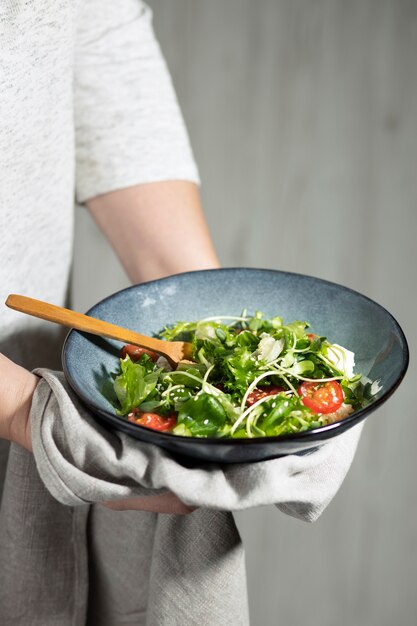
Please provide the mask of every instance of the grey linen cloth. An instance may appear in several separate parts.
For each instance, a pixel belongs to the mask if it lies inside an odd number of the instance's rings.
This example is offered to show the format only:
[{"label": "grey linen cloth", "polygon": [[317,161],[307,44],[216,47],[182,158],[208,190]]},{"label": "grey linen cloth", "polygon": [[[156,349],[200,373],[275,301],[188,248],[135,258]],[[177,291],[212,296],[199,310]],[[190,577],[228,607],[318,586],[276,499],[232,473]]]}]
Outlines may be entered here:
[{"label": "grey linen cloth", "polygon": [[[42,533],[42,506],[48,518],[48,537],[44,537],[45,553],[38,536],[26,570],[22,572],[20,588],[12,593],[10,602],[18,597],[24,614],[24,606],[34,606],[30,599],[33,571],[48,577],[52,591],[37,602],[41,616],[7,622],[11,624],[116,626],[123,624],[154,626],[188,625],[239,626],[249,624],[243,547],[231,511],[261,505],[274,504],[285,513],[307,521],[315,520],[333,497],[345,477],[355,452],[361,429],[356,427],[335,438],[311,454],[290,456],[250,465],[209,465],[190,468],[183,465],[160,448],[134,440],[122,433],[110,431],[100,425],[78,400],[68,386],[62,373],[41,369],[34,372],[41,377],[32,404],[32,433],[34,457],[40,478],[24,501],[16,502],[18,494],[4,493],[13,515],[8,517],[10,536],[19,532],[14,526],[19,519],[34,520],[33,534]],[[103,559],[109,569],[116,568],[119,550],[125,565],[145,548],[139,544],[142,532],[150,561],[141,590],[144,596],[141,612],[127,593],[124,606],[118,593],[106,611],[87,614],[88,503],[161,492],[171,490],[185,503],[199,508],[187,516],[147,514],[148,531],[135,525],[135,512],[113,512],[96,505],[93,510],[102,511],[120,524],[120,536]],[[29,465],[34,463],[32,455],[15,446],[12,454],[20,456]],[[133,583],[119,571],[121,589],[134,591]],[[136,542],[123,531],[126,518],[130,518],[131,532],[137,532]],[[9,559],[21,559],[21,554],[9,553]],[[52,496],[43,494],[41,479]],[[54,570],[60,583],[53,586]],[[55,612],[47,614],[49,604]]]},{"label": "grey linen cloth", "polygon": [[34,372],[41,377],[32,406],[32,434],[34,453],[39,473],[52,496],[64,504],[73,505],[156,493],[168,490],[174,493],[187,505],[212,509],[232,511],[260,505],[275,504],[286,513],[308,521],[314,521],[336,493],[351,463],[359,434],[359,429],[351,430],[310,454],[294,455],[255,464],[214,465],[191,468],[181,464],[162,448],[139,442],[120,432],[110,431],[100,425],[80,403],[65,381],[63,374],[40,369]]}]

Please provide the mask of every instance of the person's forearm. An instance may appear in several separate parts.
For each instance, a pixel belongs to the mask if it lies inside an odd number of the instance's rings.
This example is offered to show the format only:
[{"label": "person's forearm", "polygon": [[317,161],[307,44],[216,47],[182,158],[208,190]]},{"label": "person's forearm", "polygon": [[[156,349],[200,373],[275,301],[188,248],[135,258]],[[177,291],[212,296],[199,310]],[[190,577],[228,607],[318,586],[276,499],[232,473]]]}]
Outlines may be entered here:
[{"label": "person's forearm", "polygon": [[202,209],[197,185],[186,181],[164,181],[134,186],[102,195],[87,201],[87,205],[96,222],[108,239],[121,261],[131,281],[136,283],[186,271],[219,267],[219,262],[211,240]]},{"label": "person's forearm", "polygon": [[29,415],[33,396],[38,380],[38,377],[13,362],[0,353],[0,438],[12,441],[31,451],[32,447],[31,440],[31,424]]}]

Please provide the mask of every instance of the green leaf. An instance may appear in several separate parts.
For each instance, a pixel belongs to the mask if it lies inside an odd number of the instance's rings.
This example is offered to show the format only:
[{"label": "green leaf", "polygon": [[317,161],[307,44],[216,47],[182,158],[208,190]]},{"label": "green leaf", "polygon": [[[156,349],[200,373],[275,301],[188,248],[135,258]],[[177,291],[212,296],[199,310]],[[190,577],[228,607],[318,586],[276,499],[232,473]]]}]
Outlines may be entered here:
[{"label": "green leaf", "polygon": [[131,360],[129,356],[120,360],[121,370],[121,374],[117,376],[114,382],[114,390],[122,408],[117,412],[121,415],[125,415],[144,401],[155,389],[158,378],[162,368],[154,369],[154,365],[150,360],[143,357],[136,363]]},{"label": "green leaf", "polygon": [[306,377],[308,375],[314,372],[315,367],[314,363],[310,360],[304,359],[306,360],[301,360],[295,363],[294,363],[292,367],[288,369],[288,373],[295,377],[300,376]]},{"label": "green leaf", "polygon": [[193,436],[213,436],[217,434],[217,431],[225,425],[227,416],[225,410],[220,402],[212,395],[203,392],[183,404],[178,415],[178,424],[183,424]]},{"label": "green leaf", "polygon": [[283,394],[281,394],[270,401],[265,403],[263,412],[256,424],[257,428],[261,429],[268,436],[276,436],[282,434],[287,434],[304,430],[313,427],[312,425],[316,424],[317,416],[306,407],[303,404],[298,396],[288,397]]},{"label": "green leaf", "polygon": [[288,329],[294,333],[297,339],[301,339],[305,335],[305,331],[309,326],[308,322],[302,321],[293,321],[284,327]]},{"label": "green leaf", "polygon": [[207,368],[203,365],[195,363],[191,364],[180,363],[175,371],[164,373],[161,377],[164,383],[180,384],[190,388],[197,389],[201,388],[204,374]]},{"label": "green leaf", "polygon": [[225,337],[227,336],[227,328],[218,323],[214,322],[201,322],[197,324],[195,334],[195,338],[198,340],[217,344],[222,343],[222,341],[217,334],[220,329],[222,330]]},{"label": "green leaf", "polygon": [[163,331],[159,333],[160,337],[168,341],[180,340],[187,341],[191,341],[191,340],[196,328],[197,322],[188,322],[180,321],[170,326],[165,327]]},{"label": "green leaf", "polygon": [[226,379],[225,383],[227,388],[233,391],[237,391],[243,396],[248,386],[256,377],[258,365],[256,359],[250,350],[245,347],[237,346],[233,352],[226,357],[224,362],[226,367],[225,375]]},{"label": "green leaf", "polygon": [[191,432],[186,426],[185,424],[181,423],[182,424],[177,424],[173,429],[172,431],[175,435],[182,436],[192,437],[193,436]]},{"label": "green leaf", "polygon": [[259,343],[259,338],[249,331],[245,330],[236,335],[230,340],[227,343],[228,346],[231,347],[237,346],[249,348],[252,353],[257,347]]}]

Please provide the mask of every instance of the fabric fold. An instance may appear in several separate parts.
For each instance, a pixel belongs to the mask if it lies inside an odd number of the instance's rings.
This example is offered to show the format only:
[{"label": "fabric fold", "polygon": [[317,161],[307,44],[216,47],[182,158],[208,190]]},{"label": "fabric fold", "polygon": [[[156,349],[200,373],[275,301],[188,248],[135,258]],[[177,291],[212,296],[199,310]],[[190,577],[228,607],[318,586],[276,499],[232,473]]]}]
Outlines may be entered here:
[{"label": "fabric fold", "polygon": [[244,551],[240,536],[231,513],[223,511],[211,511],[200,509],[187,516],[180,517],[159,515],[156,527],[151,573],[146,626],[176,625],[181,624],[193,625],[240,626],[249,626],[249,612],[247,595]]},{"label": "fabric fold", "polygon": [[45,488],[37,472],[33,455],[15,443],[11,447],[0,516],[0,561],[2,565],[2,582],[0,586],[0,623],[5,626],[85,626],[88,588],[88,552],[86,538],[86,527],[90,506],[64,507],[52,497]]}]

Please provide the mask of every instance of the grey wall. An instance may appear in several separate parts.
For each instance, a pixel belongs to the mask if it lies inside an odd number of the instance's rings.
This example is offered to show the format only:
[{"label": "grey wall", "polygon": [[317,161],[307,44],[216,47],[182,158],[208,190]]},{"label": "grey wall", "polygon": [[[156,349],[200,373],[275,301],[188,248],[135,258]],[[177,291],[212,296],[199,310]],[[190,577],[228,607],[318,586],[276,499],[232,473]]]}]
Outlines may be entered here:
[{"label": "grey wall", "polygon": [[[155,26],[174,78],[203,179],[202,191],[207,217],[223,264],[268,267],[317,275],[362,291],[389,309],[403,326],[413,355],[416,346],[417,125],[417,0],[150,0],[155,16]],[[412,358],[409,372],[398,392],[367,423],[354,464],[341,489],[320,520],[313,525],[302,524],[268,507],[242,513],[237,518],[246,544],[252,622],[254,626],[297,626],[304,623],[314,626],[408,626],[417,622],[417,502],[415,444],[417,439],[416,366]],[[74,304],[81,310],[128,283],[85,211],[78,211],[74,277]]]}]

